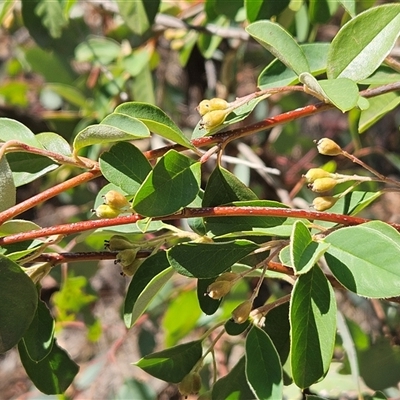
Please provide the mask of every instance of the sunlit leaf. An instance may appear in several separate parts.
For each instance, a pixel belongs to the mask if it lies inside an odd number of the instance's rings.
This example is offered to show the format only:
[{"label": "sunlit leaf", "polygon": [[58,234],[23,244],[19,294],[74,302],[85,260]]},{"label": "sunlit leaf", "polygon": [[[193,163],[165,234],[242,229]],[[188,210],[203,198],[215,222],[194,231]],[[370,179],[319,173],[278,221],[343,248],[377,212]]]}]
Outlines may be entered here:
[{"label": "sunlit leaf", "polygon": [[283,381],[282,368],[278,354],[273,343],[265,331],[253,326],[247,336],[245,345],[246,355],[246,374],[249,385],[256,395],[258,399],[272,400],[282,398],[283,392]]},{"label": "sunlit leaf", "polygon": [[337,78],[348,78],[356,82],[363,80],[373,73],[380,65],[391,50],[400,33],[400,5],[396,4],[388,4],[371,8],[364,12],[358,15],[343,26],[333,40],[328,57],[327,73],[328,79]]},{"label": "sunlit leaf", "polygon": [[400,295],[400,267],[398,260],[400,249],[400,235],[394,228],[380,221],[372,221],[361,225],[345,228],[332,232],[324,240],[331,245],[325,254],[326,260],[332,272],[342,285],[348,289],[362,296],[375,298],[396,296]]},{"label": "sunlit leaf", "polygon": [[332,358],[336,332],[336,301],[332,287],[319,267],[315,266],[306,274],[300,276],[295,283],[291,298],[290,318],[291,330],[291,365],[293,380],[299,388],[306,388],[320,379],[328,370]]}]

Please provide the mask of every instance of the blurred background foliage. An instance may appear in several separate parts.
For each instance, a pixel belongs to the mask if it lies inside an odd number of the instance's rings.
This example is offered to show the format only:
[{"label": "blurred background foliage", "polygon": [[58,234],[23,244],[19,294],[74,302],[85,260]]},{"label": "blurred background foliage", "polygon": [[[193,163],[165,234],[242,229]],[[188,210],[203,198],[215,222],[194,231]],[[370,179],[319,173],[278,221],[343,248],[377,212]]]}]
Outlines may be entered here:
[{"label": "blurred background foliage", "polygon": [[[4,0],[0,5],[0,116],[19,120],[35,133],[50,131],[59,132],[70,144],[76,134],[86,126],[99,122],[124,101],[139,101],[155,104],[167,113],[189,136],[200,119],[195,107],[204,98],[221,97],[230,101],[255,91],[259,74],[274,57],[248,36],[243,28],[250,22],[270,18],[280,23],[301,43],[329,42],[349,16],[385,1],[338,1],[182,0],[101,1],[81,0]],[[134,360],[165,345],[174,345],[186,334],[202,327],[207,322],[196,312],[194,285],[184,280],[166,285],[134,328],[126,332],[120,317],[120,308],[126,283],[110,262],[96,263],[84,262],[56,269],[44,284],[42,297],[50,304],[57,317],[58,340],[84,368],[65,398],[166,399],[179,397],[175,387],[154,380],[130,365]],[[397,176],[400,165],[398,128],[400,113],[396,109],[361,136],[357,132],[357,110],[347,115],[332,111],[256,134],[227,147],[224,163],[261,198],[277,200],[307,208],[313,196],[304,186],[300,175],[310,168],[327,164],[331,172],[336,170],[336,162],[318,155],[311,140],[324,136],[333,138],[349,151],[356,151],[383,174]],[[106,183],[105,179],[98,179],[82,187],[75,188],[21,216],[46,226],[90,218],[95,196]],[[353,336],[360,351],[370,348],[370,341],[385,318],[394,338],[400,332],[396,308],[388,305],[375,311],[364,299],[349,295],[341,300],[350,316],[355,319]],[[32,390],[30,399],[48,398],[33,389],[13,353],[0,358],[0,392],[4,399],[15,398]],[[308,96],[297,94],[278,95],[260,103],[245,124],[306,105],[310,100]],[[75,174],[73,167],[62,167],[18,190],[18,202]],[[74,238],[59,244],[60,251],[100,250],[108,234]],[[333,396],[339,396],[338,389],[350,396],[355,387],[349,377],[332,370],[330,379],[325,379],[323,388]],[[370,211],[368,216],[394,221],[399,220],[398,200],[389,196]],[[392,362],[382,373],[395,398],[400,358],[389,351]],[[228,315],[250,289],[243,281],[224,302],[221,318]],[[225,341],[219,353],[227,370],[231,359],[237,360],[234,344]],[[273,282],[266,285],[264,296],[280,296],[284,287]],[[142,150],[160,147],[166,143],[154,137],[139,144]],[[342,173],[359,172],[349,161],[340,160]],[[93,146],[86,150],[86,157],[97,159],[103,148]],[[268,168],[264,172],[248,166],[243,160],[256,165],[261,160]],[[376,389],[376,376],[364,370],[364,379],[373,381]],[[288,390],[288,398],[301,398],[301,393]],[[395,56],[400,54],[398,45],[393,52]],[[176,297],[176,289],[185,294]],[[386,351],[385,344],[378,345]]]}]

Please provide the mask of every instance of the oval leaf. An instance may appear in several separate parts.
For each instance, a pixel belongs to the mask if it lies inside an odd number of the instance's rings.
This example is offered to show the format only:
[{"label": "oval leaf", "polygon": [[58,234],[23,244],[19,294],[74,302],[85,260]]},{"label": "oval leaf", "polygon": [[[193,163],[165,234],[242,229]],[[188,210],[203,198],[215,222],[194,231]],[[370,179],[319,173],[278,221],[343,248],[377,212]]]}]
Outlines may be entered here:
[{"label": "oval leaf", "polygon": [[134,364],[151,375],[157,378],[168,382],[177,383],[181,382],[184,377],[189,373],[202,356],[202,341],[199,340],[172,347],[165,350],[147,355]]},{"label": "oval leaf", "polygon": [[27,353],[31,360],[37,362],[42,360],[49,355],[53,345],[55,322],[50,312],[45,303],[39,300],[37,308],[33,319],[27,331],[22,339],[23,344]]},{"label": "oval leaf", "polygon": [[74,152],[75,154],[81,149],[88,146],[98,144],[104,144],[112,142],[139,139],[150,136],[150,134],[146,126],[139,121],[135,121],[137,129],[134,134],[129,133],[115,127],[104,124],[90,125],[78,133],[74,140],[73,145]]},{"label": "oval leaf", "polygon": [[254,399],[254,394],[249,387],[245,373],[245,357],[243,356],[238,362],[231,370],[226,376],[218,380],[214,385],[212,389],[212,400],[242,399]]},{"label": "oval leaf", "polygon": [[185,136],[178,126],[173,122],[167,114],[159,108],[151,104],[138,102],[130,102],[119,105],[115,110],[116,113],[124,114],[142,121],[151,131],[174,142],[182,145],[188,148],[193,148],[189,140]]},{"label": "oval leaf", "polygon": [[292,37],[283,27],[276,23],[269,21],[259,21],[249,25],[246,30],[250,35],[284,64],[291,69],[297,74],[304,72],[310,72],[308,62],[302,50]]},{"label": "oval leaf", "polygon": [[18,343],[27,330],[34,317],[38,301],[38,296],[35,285],[32,281],[22,270],[17,264],[0,254],[0,349],[0,353],[6,352]]},{"label": "oval leaf", "polygon": [[336,302],[333,290],[320,268],[316,266],[306,274],[300,276],[296,282],[292,294],[290,308],[291,340],[291,364],[293,380],[299,388],[306,388],[321,378],[328,370],[332,358],[336,333]]},{"label": "oval leaf", "polygon": [[250,387],[256,395],[258,399],[273,400],[282,398],[283,392],[283,375],[279,355],[267,333],[255,326],[253,326],[246,338],[245,348],[246,352],[246,374]]},{"label": "oval leaf", "polygon": [[0,118],[0,142],[6,142],[12,140],[16,140],[24,143],[30,146],[38,148],[42,148],[39,142],[37,141],[33,132],[24,125],[18,121],[7,118]]},{"label": "oval leaf", "polygon": [[400,33],[400,4],[388,4],[372,8],[358,15],[343,26],[333,40],[328,57],[327,73],[328,79],[337,78],[348,78],[356,82],[360,81],[366,78],[374,72],[379,67],[394,45]]},{"label": "oval leaf", "polygon": [[[166,283],[165,279],[169,280],[171,276],[171,269],[169,269],[170,265],[166,257],[165,251],[161,251],[151,256],[150,256],[144,261],[135,274],[129,285],[125,299],[124,306],[124,321],[127,328],[130,328],[137,319],[144,311],[143,305],[148,303],[161,288]],[[137,303],[140,297],[142,299],[141,303]],[[158,288],[157,292],[154,289]]]},{"label": "oval leaf", "polygon": [[340,229],[328,235],[325,240],[330,246],[325,256],[330,269],[338,281],[348,289],[362,296],[374,298],[382,298],[400,295],[400,266],[398,261],[400,252],[400,235],[394,228],[380,221],[373,221],[357,226]]},{"label": "oval leaf", "polygon": [[49,395],[54,394],[63,394],[72,382],[79,370],[79,366],[73,361],[69,357],[65,350],[64,350],[58,346],[55,340],[53,341],[50,353],[41,361],[32,361],[27,352],[23,343],[19,342],[18,349],[22,363],[29,377],[37,388],[44,393]]},{"label": "oval leaf", "polygon": [[171,214],[176,212],[188,205],[195,199],[200,189],[200,170],[201,164],[171,149],[159,160],[153,170],[147,177],[137,192],[133,203],[133,207],[136,212],[144,216],[151,217],[161,216]]},{"label": "oval leaf", "polygon": [[182,275],[190,277],[194,277],[202,279],[215,277],[229,268],[235,263],[249,254],[259,247],[256,244],[247,240],[237,240],[235,241],[220,243],[185,243],[179,244],[171,248],[167,252],[167,256],[171,265],[176,271]]},{"label": "oval leaf", "polygon": [[314,242],[308,229],[302,221],[296,221],[293,228],[290,244],[290,254],[291,260],[290,264],[295,270],[297,274],[307,273],[314,265],[327,249],[330,245],[326,243],[320,243]]},{"label": "oval leaf", "polygon": [[152,169],[150,164],[146,158],[140,150],[130,143],[124,142],[120,142],[111,147],[109,151],[102,153],[99,160],[99,165],[104,177],[111,183],[119,187],[130,195],[135,194],[145,179]]}]

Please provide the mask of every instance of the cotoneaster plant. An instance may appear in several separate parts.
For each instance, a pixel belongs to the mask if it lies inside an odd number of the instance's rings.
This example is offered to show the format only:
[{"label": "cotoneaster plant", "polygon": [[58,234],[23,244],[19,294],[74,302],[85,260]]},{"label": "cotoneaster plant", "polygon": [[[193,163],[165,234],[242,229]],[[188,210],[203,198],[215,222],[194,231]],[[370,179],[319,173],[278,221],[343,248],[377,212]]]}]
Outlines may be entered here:
[{"label": "cotoneaster plant", "polygon": [[[153,377],[176,384],[183,397],[198,393],[202,399],[281,399],[290,383],[305,394],[326,377],[333,361],[335,346],[345,354],[344,364],[354,376],[359,399],[364,397],[358,378],[368,376],[359,361],[366,353],[355,347],[350,331],[352,327],[338,309],[335,292],[351,293],[374,300],[379,299],[395,304],[400,302],[400,225],[355,216],[386,191],[398,191],[399,182],[383,175],[329,138],[320,138],[316,144],[319,154],[334,157],[345,157],[365,170],[366,176],[341,174],[322,166],[305,172],[301,184],[318,194],[311,206],[303,209],[289,207],[283,202],[261,199],[220,163],[228,143],[261,131],[330,110],[359,113],[360,131],[390,111],[372,106],[374,100],[394,93],[400,89],[400,79],[393,82],[393,74],[400,78],[398,63],[386,59],[400,33],[400,4],[388,4],[372,8],[352,18],[342,26],[329,45],[315,43],[301,47],[280,24],[265,19],[247,25],[247,33],[277,58],[260,73],[257,91],[230,102],[219,98],[205,99],[198,105],[199,121],[190,140],[163,110],[146,102],[125,102],[119,105],[99,123],[87,126],[76,135],[71,145],[57,133],[34,134],[23,124],[7,118],[0,118],[1,161],[0,222],[0,351],[4,353],[17,346],[25,370],[36,387],[45,394],[63,394],[74,381],[80,368],[57,343],[54,318],[39,296],[41,280],[60,264],[80,260],[115,260],[129,283],[123,306],[123,319],[127,329],[134,327],[154,298],[178,276],[190,283],[174,288],[176,293],[165,312],[174,313],[167,337],[168,346],[132,362]],[[17,217],[26,210],[99,176],[108,182],[93,201],[93,216],[88,219],[62,225],[43,227]],[[9,160],[12,153],[41,156],[48,164],[37,175],[20,178],[19,184],[25,184],[47,173],[47,167],[72,166],[81,173],[16,205],[15,165]],[[235,128],[230,126],[244,120],[262,100],[277,94],[289,95],[300,91],[311,104]],[[107,236],[102,250],[88,253],[55,251],[57,243],[72,235]],[[220,377],[216,352],[221,342],[241,347],[241,353],[230,371]],[[159,135],[173,144],[153,150],[141,151],[134,141]],[[260,305],[256,301],[266,280],[286,283]],[[388,82],[379,75],[380,84],[371,83],[384,64],[389,64],[392,69]],[[92,146],[102,146],[103,151],[97,160],[81,155]],[[217,162],[211,174],[203,174],[202,165],[209,162],[212,154],[217,154]],[[373,182],[375,190],[356,190],[357,185]],[[91,296],[82,298],[82,306],[91,302]]]}]

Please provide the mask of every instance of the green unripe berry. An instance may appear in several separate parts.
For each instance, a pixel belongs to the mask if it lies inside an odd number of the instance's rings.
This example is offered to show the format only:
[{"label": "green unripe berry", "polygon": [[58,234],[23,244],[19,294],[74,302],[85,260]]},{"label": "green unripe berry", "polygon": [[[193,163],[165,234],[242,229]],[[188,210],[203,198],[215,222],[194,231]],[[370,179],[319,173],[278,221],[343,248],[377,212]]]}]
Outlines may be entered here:
[{"label": "green unripe berry", "polygon": [[136,258],[131,264],[124,266],[122,266],[122,270],[121,275],[125,276],[129,276],[132,277],[137,271],[141,265],[144,261],[144,259],[138,259]]},{"label": "green unripe berry", "polygon": [[219,126],[220,125],[224,122],[229,112],[228,112],[224,110],[214,110],[216,111],[211,111],[202,116],[202,126],[208,131]]},{"label": "green unripe berry", "polygon": [[239,274],[231,272],[225,272],[223,273],[217,277],[215,281],[232,281],[237,279],[239,275]]},{"label": "green unripe berry", "polygon": [[117,209],[105,204],[101,204],[94,210],[93,210],[99,218],[105,219],[114,218],[118,217],[121,212],[121,210]]},{"label": "green unripe berry", "polygon": [[312,183],[317,179],[328,177],[331,177],[332,174],[320,168],[312,168],[304,175],[303,175],[306,179],[307,183]]},{"label": "green unripe berry", "polygon": [[240,324],[241,324],[247,321],[249,317],[252,307],[252,301],[248,300],[247,300],[235,308],[232,313],[232,318],[235,323]]},{"label": "green unripe berry", "polygon": [[110,239],[105,241],[105,248],[109,249],[111,251],[119,251],[127,249],[131,249],[136,247],[136,245],[131,242],[125,237],[121,235],[113,235]]},{"label": "green unripe berry", "polygon": [[116,263],[120,263],[122,267],[123,267],[127,266],[131,264],[135,261],[138,250],[138,248],[134,249],[125,249],[119,252],[116,257]]},{"label": "green unripe berry", "polygon": [[203,116],[209,112],[211,111],[218,110],[225,110],[229,107],[229,103],[223,99],[219,98],[215,98],[208,100],[204,100],[200,102],[198,107],[197,108],[200,115]]},{"label": "green unripe berry", "polygon": [[317,148],[319,153],[323,155],[334,156],[339,155],[343,153],[343,151],[339,145],[335,142],[332,140],[328,138],[321,138],[317,143]]},{"label": "green unripe berry", "polygon": [[309,186],[311,190],[318,193],[325,192],[332,189],[337,185],[338,181],[335,179],[327,177],[328,178],[321,178],[317,179],[311,184]]},{"label": "green unripe berry", "polygon": [[127,209],[130,207],[130,203],[127,200],[123,194],[114,190],[110,190],[103,196],[105,205],[106,204],[113,208],[123,210],[123,209]]},{"label": "green unripe berry", "polygon": [[324,211],[330,208],[337,202],[338,198],[339,197],[327,196],[320,196],[322,197],[318,197],[313,200],[313,206],[315,210],[320,211]]},{"label": "green unripe berry", "polygon": [[229,293],[232,287],[232,283],[228,281],[220,280],[221,281],[216,281],[209,285],[207,289],[207,295],[213,299],[218,300],[225,296],[225,295]]},{"label": "green unripe berry", "polygon": [[186,375],[178,385],[178,389],[181,394],[181,395],[186,397],[192,394],[196,394],[200,391],[202,382],[201,383],[201,378],[198,372],[191,372],[187,375]]}]

